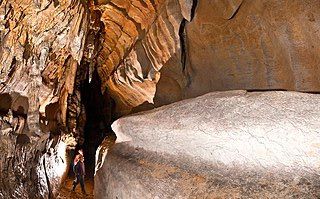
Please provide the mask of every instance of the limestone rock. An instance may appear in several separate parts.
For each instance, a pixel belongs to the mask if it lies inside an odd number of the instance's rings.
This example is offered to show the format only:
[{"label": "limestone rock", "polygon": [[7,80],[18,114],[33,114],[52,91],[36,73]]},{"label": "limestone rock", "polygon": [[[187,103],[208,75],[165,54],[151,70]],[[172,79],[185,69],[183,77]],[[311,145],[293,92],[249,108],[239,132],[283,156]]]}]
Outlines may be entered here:
[{"label": "limestone rock", "polygon": [[95,177],[95,197],[100,198],[213,198],[217,197],[226,198],[282,198],[297,197],[316,198],[320,196],[319,185],[320,143],[319,124],[320,109],[317,105],[320,99],[319,95],[291,92],[279,92],[247,93],[243,90],[226,92],[210,93],[194,99],[186,100],[146,112],[118,119],[112,126],[117,136],[117,144],[108,152],[103,166],[97,173]]},{"label": "limestone rock", "polygon": [[149,1],[126,0],[124,1],[113,0],[108,2],[100,1],[97,6],[102,12],[101,21],[104,23],[105,31],[103,38],[102,49],[98,57],[98,71],[102,81],[102,91],[108,86],[114,99],[117,101],[117,111],[122,115],[128,113],[132,108],[140,105],[145,102],[153,103],[153,99],[156,92],[156,85],[160,76],[159,70],[173,57],[181,54],[180,38],[179,33],[180,27],[184,18],[190,19],[191,8],[194,2],[185,0],[181,1],[175,0]]},{"label": "limestone rock", "polygon": [[88,8],[78,0],[44,0],[40,1],[26,0],[5,0],[0,2],[0,103],[0,154],[0,198],[42,198],[53,197],[58,189],[67,167],[66,151],[69,145],[64,142],[63,134],[68,132],[58,126],[66,126],[68,115],[67,111],[68,103],[67,99],[74,91],[74,85],[77,69],[83,57],[85,40],[88,28]]},{"label": "limestone rock", "polygon": [[124,115],[137,106],[148,104],[148,109],[184,99],[201,95],[209,92],[239,89],[256,90],[284,90],[316,92],[320,91],[318,75],[319,52],[318,15],[319,4],[317,0],[300,1],[282,0],[258,0],[254,1],[236,0],[229,0],[213,1],[209,0],[193,1],[188,0],[182,1],[175,0],[159,1],[147,1],[143,4],[133,0],[119,1],[100,1],[96,7],[103,12],[101,20],[105,27],[102,49],[99,54],[98,69],[104,85],[110,87],[113,98],[117,101],[117,111],[120,115]]},{"label": "limestone rock", "polygon": [[[114,118],[135,112],[160,106],[214,91],[239,89],[256,90],[265,90],[274,89],[319,92],[318,64],[319,60],[319,4],[317,0],[296,1],[288,0],[218,0],[95,0],[2,0],[0,4],[0,153],[0,198],[44,198],[54,196],[65,173],[69,159],[67,151],[78,144],[87,144],[93,146],[89,151],[93,154],[98,144],[110,129],[109,123]],[[116,155],[123,150],[128,150],[128,157],[135,155],[129,153],[131,145],[118,144],[108,158],[121,161]],[[275,182],[279,179],[291,179],[293,171],[289,169],[289,177],[283,177],[281,172],[274,172]],[[300,94],[286,93],[283,99],[290,101],[287,95],[301,103]],[[313,182],[310,176],[305,176],[308,181],[306,189],[314,195]],[[306,162],[297,164],[310,168],[311,151],[307,156]],[[97,168],[103,165],[104,155],[97,154]],[[251,194],[250,190],[262,190],[258,188],[249,188],[244,185],[249,191],[241,190],[241,194]],[[107,151],[108,144],[103,143],[98,151]],[[163,156],[157,154],[160,162],[171,158]],[[251,94],[242,98],[249,100],[256,98]],[[246,164],[242,169],[248,169],[249,174],[254,172]],[[164,133],[154,134],[156,140]],[[92,122],[91,127],[86,128],[86,122]],[[246,138],[234,137],[241,142]],[[309,103],[306,108],[314,104],[315,100]],[[173,194],[168,186],[168,195]],[[200,184],[192,180],[188,183]],[[218,171],[221,167],[213,165]],[[89,113],[89,109],[98,109]],[[298,191],[302,190],[303,182]],[[167,115],[159,117],[165,119]],[[188,191],[183,194],[190,195]],[[258,160],[264,166],[262,160]]]},{"label": "limestone rock", "polygon": [[186,90],[186,97],[194,97],[212,91],[217,91],[238,89],[259,90],[277,89],[301,91],[320,92],[320,85],[318,77],[319,50],[319,24],[320,16],[318,11],[320,6],[317,0],[300,1],[282,0],[284,1],[272,0],[240,1],[232,0],[225,0],[217,1],[203,0],[199,2],[192,22],[186,25],[186,36],[188,60],[186,68],[190,77],[190,84]]}]

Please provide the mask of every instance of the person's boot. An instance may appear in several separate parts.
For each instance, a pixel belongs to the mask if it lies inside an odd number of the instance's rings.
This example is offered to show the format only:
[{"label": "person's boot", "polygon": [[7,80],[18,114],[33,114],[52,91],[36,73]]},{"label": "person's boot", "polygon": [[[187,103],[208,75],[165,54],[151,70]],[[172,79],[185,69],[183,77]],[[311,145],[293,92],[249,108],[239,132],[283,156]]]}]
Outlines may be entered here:
[{"label": "person's boot", "polygon": [[85,196],[86,194],[86,193],[85,189],[82,189],[82,192]]},{"label": "person's boot", "polygon": [[72,190],[74,193],[75,190],[75,186],[76,188],[75,182],[73,182],[73,186]]}]

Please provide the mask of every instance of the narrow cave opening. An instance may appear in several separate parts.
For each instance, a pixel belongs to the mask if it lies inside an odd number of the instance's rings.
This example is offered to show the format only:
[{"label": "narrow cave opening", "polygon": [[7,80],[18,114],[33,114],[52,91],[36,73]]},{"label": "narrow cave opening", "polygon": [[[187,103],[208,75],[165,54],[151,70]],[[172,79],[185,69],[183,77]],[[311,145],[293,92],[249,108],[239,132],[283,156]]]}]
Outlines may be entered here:
[{"label": "narrow cave opening", "polygon": [[83,149],[85,156],[85,163],[87,176],[93,179],[94,175],[95,167],[95,159],[96,151],[99,146],[102,142],[108,135],[112,134],[111,125],[113,119],[112,114],[113,104],[114,104],[112,99],[106,90],[103,94],[101,91],[101,81],[97,72],[98,71],[94,71],[92,77],[91,81],[85,81],[81,86],[80,93],[81,91],[81,101],[84,106],[86,115],[86,122],[84,128],[84,132],[83,136],[84,140],[83,144],[77,147]]},{"label": "narrow cave opening", "polygon": [[[88,71],[84,78],[81,77],[81,70],[77,77],[76,89],[80,92],[80,99],[77,99],[75,103],[81,111],[80,115],[76,118],[77,122],[75,135],[78,143],[75,149],[71,151],[70,157],[75,158],[80,149],[83,151],[85,168],[85,187],[87,194],[86,198],[93,198],[94,182],[94,178],[96,163],[96,151],[106,138],[113,137],[114,134],[111,129],[111,124],[114,120],[113,116],[114,102],[110,96],[108,91],[101,92],[101,81],[97,71],[94,71],[91,76]],[[75,177],[73,170],[73,160],[69,172],[69,177],[65,183],[65,187],[68,191],[72,189],[73,181]],[[75,193],[67,196],[78,197],[83,197],[80,194],[80,184],[76,186]],[[72,125],[69,129],[73,129]],[[67,194],[65,192],[61,195]]]}]

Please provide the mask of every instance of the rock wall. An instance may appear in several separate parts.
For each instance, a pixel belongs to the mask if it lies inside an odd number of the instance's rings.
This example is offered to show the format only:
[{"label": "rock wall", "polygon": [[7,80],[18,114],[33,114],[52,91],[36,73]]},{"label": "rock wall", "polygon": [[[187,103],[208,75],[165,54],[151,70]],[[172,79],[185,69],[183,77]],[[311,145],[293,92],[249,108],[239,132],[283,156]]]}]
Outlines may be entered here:
[{"label": "rock wall", "polygon": [[160,69],[173,57],[180,56],[181,52],[180,37],[179,32],[185,20],[191,20],[191,8],[194,2],[183,0],[167,0],[153,1],[149,0],[145,1],[127,0],[123,1],[115,0],[110,1],[98,1],[96,8],[101,10],[101,20],[104,26],[104,33],[102,37],[102,48],[98,56],[98,71],[102,81],[102,91],[108,86],[113,97],[117,102],[117,111],[120,115],[127,114],[133,108],[145,102],[153,103],[153,99],[156,92],[156,85],[160,76]]},{"label": "rock wall", "polygon": [[89,28],[88,23],[88,8],[79,1],[73,0],[47,0],[41,1],[23,0],[19,1],[5,0],[0,2],[0,71],[0,112],[0,198],[47,198],[55,195],[68,168],[67,148],[76,144],[76,135],[69,134],[65,128],[69,120],[68,103],[68,97],[73,94],[76,74],[84,53],[85,37]]},{"label": "rock wall", "polygon": [[318,78],[320,57],[319,38],[319,25],[320,15],[317,11],[320,7],[319,2],[315,0],[297,1],[285,0],[281,1],[273,0],[259,0],[255,1],[243,0],[208,1],[202,0],[198,4],[194,19],[186,28],[188,51],[188,63],[186,67],[190,75],[190,84],[187,88],[186,97],[192,97],[212,91],[221,90],[243,89],[254,90],[282,89],[287,90],[320,92],[320,83]]},{"label": "rock wall", "polygon": [[319,95],[290,92],[279,92],[247,93],[243,91],[231,91],[227,92],[210,93],[200,97],[175,103],[149,111],[118,119],[112,126],[117,136],[117,142],[108,153],[101,169],[95,175],[95,198],[104,198],[292,198],[318,198],[320,194],[319,188],[320,182],[318,175],[320,161],[319,157],[320,149],[319,119],[320,110],[316,103],[320,100]]},{"label": "rock wall", "polygon": [[[318,13],[319,5],[317,0],[300,1],[282,0],[261,0],[251,1],[247,0],[195,1],[180,1],[176,0],[158,1],[148,1],[144,4],[139,1],[131,1],[101,1],[98,6],[103,12],[101,19],[105,26],[104,46],[99,56],[99,74],[111,91],[113,97],[117,102],[117,111],[119,115],[159,106],[214,91],[218,91],[238,89],[257,90],[292,90],[297,91],[320,92],[319,81],[317,77],[319,61],[319,36]],[[110,20],[111,16],[117,16]]]}]

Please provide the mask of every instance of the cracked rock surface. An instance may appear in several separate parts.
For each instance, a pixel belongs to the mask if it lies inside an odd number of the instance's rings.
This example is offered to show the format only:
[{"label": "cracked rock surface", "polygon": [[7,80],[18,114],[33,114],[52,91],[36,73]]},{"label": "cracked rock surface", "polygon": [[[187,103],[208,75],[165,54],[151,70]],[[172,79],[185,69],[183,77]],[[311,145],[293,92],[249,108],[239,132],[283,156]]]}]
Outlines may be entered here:
[{"label": "cracked rock surface", "polygon": [[149,111],[118,119],[111,125],[117,136],[117,144],[108,152],[102,169],[97,172],[95,179],[95,195],[99,198],[210,198],[218,197],[227,198],[288,198],[293,197],[316,198],[320,196],[319,188],[320,184],[319,173],[320,134],[319,130],[320,126],[319,120],[320,110],[316,103],[320,100],[319,95],[290,92],[280,92],[248,93],[244,91],[210,93],[200,97],[175,103]]}]

